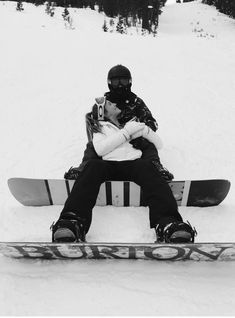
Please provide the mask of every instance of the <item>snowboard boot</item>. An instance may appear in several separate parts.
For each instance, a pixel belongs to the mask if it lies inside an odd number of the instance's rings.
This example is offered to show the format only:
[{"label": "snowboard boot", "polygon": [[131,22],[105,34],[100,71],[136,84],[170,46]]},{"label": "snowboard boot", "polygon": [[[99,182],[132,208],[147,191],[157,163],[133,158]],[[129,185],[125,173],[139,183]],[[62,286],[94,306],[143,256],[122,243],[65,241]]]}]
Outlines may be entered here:
[{"label": "snowboard boot", "polygon": [[155,166],[159,172],[163,179],[164,179],[168,182],[172,181],[174,179],[174,175],[171,173],[165,168],[164,168],[160,162],[156,160],[154,160],[152,161]]},{"label": "snowboard boot", "polygon": [[157,243],[187,243],[193,243],[194,239],[197,234],[196,229],[191,226],[189,222],[185,223],[186,222],[181,222],[177,221],[179,222],[173,222],[168,224],[164,226],[158,225],[156,228]]},{"label": "snowboard boot", "polygon": [[63,217],[58,220],[55,224],[53,223],[51,227],[52,231],[52,242],[62,243],[69,242],[86,242],[84,225],[81,219],[82,218],[77,217],[75,213],[71,212],[68,212],[63,215]]}]

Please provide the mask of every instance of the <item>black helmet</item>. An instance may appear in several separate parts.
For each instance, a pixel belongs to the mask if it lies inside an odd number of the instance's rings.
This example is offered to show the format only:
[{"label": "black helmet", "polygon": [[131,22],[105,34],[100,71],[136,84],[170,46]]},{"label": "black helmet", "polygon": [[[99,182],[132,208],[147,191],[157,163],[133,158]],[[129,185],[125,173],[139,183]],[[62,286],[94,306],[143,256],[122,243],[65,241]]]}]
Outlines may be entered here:
[{"label": "black helmet", "polygon": [[132,79],[131,74],[128,68],[120,64],[118,64],[110,69],[108,73],[107,80],[108,78],[108,85],[110,80],[114,78],[127,78],[131,80]]},{"label": "black helmet", "polygon": [[[121,105],[125,101],[128,99],[131,93],[132,79],[131,74],[128,68],[124,66],[119,64],[111,68],[108,73],[107,79],[109,90],[110,90],[109,95],[109,99],[110,101]],[[114,80],[115,79],[120,79],[120,81],[118,80],[116,81],[120,84],[116,85],[112,84],[112,80]],[[126,83],[125,79],[129,80]]]}]

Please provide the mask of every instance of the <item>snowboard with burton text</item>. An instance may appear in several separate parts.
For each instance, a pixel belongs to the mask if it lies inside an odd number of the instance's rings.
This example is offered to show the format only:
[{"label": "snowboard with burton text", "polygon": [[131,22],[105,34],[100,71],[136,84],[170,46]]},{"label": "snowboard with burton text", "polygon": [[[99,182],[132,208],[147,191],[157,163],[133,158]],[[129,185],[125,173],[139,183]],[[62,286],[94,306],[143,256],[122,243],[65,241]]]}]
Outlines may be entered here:
[{"label": "snowboard with burton text", "polygon": [[135,259],[162,261],[235,261],[235,243],[207,243],[173,244],[141,243],[59,243],[37,242],[0,242],[0,254],[6,256],[15,258],[46,259],[71,259],[75,260],[84,259],[104,259],[127,260],[137,260]]}]

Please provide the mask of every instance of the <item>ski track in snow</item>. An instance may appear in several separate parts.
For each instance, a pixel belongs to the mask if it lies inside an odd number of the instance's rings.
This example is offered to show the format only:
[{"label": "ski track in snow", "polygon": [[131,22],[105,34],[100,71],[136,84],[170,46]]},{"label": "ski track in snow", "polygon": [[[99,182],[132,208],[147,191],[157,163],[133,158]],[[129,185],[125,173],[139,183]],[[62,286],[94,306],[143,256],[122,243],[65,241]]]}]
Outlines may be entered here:
[{"label": "ski track in snow", "polygon": [[[6,184],[8,178],[15,176],[38,178],[61,178],[67,169],[80,163],[86,143],[84,116],[93,102],[94,97],[102,95],[107,89],[106,78],[108,70],[114,65],[120,63],[129,67],[133,76],[133,91],[142,97],[159,122],[159,133],[164,142],[164,147],[160,154],[163,164],[174,173],[176,179],[192,179],[225,178],[232,182],[230,193],[221,206],[206,208],[180,208],[183,217],[196,227],[199,234],[196,241],[235,241],[235,203],[234,196],[235,166],[234,109],[235,91],[235,21],[197,0],[189,3],[168,5],[163,8],[157,38],[102,33],[103,15],[91,10],[71,9],[75,30],[66,30],[61,17],[62,8],[57,8],[54,19],[44,13],[45,7],[23,3],[25,10],[21,13],[15,11],[16,2],[0,1],[0,32],[1,40],[0,61],[0,85],[3,89],[0,98],[1,111],[0,130],[2,136],[1,151],[1,179],[0,184],[1,216],[0,241],[51,241],[50,225],[58,217],[61,206],[32,208],[20,206],[10,194]],[[233,262],[207,263],[106,260],[102,261],[86,260],[75,261],[17,260],[0,257],[0,315],[235,315],[235,266]],[[148,208],[135,208],[95,207],[93,223],[87,237],[88,241],[149,242],[154,241],[154,232],[148,228]]]}]

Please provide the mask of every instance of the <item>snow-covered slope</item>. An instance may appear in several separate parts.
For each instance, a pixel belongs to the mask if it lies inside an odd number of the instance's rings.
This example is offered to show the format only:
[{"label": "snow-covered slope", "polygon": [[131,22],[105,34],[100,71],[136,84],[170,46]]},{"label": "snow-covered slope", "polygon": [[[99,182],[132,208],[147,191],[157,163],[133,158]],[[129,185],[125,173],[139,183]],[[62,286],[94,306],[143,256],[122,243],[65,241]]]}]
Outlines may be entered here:
[{"label": "snow-covered slope", "polygon": [[[210,208],[179,208],[182,215],[196,227],[199,233],[197,241],[235,241],[235,205],[234,194],[235,168],[234,108],[235,92],[235,21],[196,0],[190,3],[167,5],[160,19],[158,37],[124,36],[102,32],[103,16],[92,10],[71,9],[74,23],[74,30],[66,30],[61,16],[62,9],[57,8],[55,17],[51,18],[44,13],[45,8],[24,3],[24,12],[15,12],[16,3],[4,1],[0,3],[0,82],[1,92],[0,99],[1,115],[0,119],[1,145],[1,177],[0,186],[1,212],[0,241],[50,241],[49,225],[58,217],[61,206],[34,208],[20,206],[11,196],[6,185],[7,179],[11,176],[60,178],[69,167],[80,163],[86,142],[84,116],[93,103],[94,97],[102,95],[107,89],[106,78],[108,70],[119,62],[130,68],[133,76],[133,91],[142,97],[158,121],[160,134],[165,146],[160,155],[165,166],[174,173],[175,179],[226,178],[233,182],[230,194],[221,206]],[[172,315],[212,315],[235,314],[234,297],[234,264],[165,263],[134,261],[89,261],[59,262],[13,260],[0,257],[0,314],[9,315]],[[133,208],[95,207],[92,227],[87,238],[91,241],[126,241],[151,242],[155,236],[148,226],[148,208]]]}]

